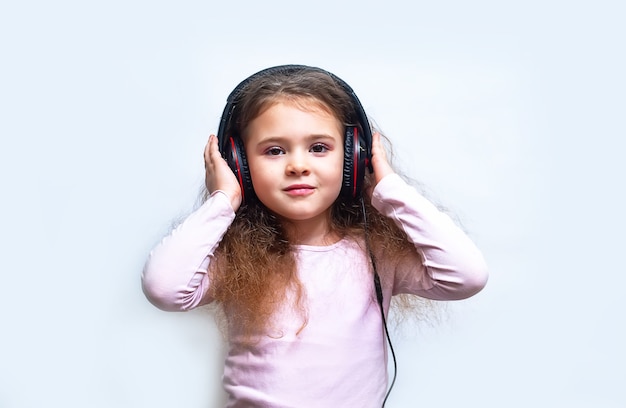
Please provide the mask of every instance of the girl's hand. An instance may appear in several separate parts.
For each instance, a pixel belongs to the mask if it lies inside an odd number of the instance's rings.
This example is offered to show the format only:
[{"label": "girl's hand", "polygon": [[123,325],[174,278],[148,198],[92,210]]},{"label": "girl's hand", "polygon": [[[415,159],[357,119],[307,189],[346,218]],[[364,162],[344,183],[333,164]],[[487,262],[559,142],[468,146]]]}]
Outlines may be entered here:
[{"label": "girl's hand", "polygon": [[233,172],[221,155],[219,151],[217,137],[214,135],[210,135],[209,139],[204,151],[205,173],[205,184],[207,189],[210,194],[218,190],[222,191],[230,198],[232,209],[236,212],[241,204],[242,198],[241,188]]},{"label": "girl's hand", "polygon": [[381,139],[381,135],[376,131],[372,136],[372,156],[371,161],[374,172],[374,184],[372,187],[372,189],[386,176],[394,173],[394,171],[389,163],[387,159],[386,153]]}]

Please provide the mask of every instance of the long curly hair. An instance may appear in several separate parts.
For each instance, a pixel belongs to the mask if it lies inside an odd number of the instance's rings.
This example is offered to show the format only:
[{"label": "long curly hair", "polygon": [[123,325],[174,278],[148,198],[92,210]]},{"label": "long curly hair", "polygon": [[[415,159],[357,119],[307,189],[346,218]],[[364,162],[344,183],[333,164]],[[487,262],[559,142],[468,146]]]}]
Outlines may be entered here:
[{"label": "long curly hair", "polygon": [[[278,306],[283,305],[286,299],[293,301],[292,308],[302,316],[302,329],[307,324],[306,303],[306,292],[297,276],[295,255],[281,220],[258,200],[248,201],[238,209],[234,220],[221,241],[210,268],[212,283],[210,293],[216,304],[222,307],[228,328],[236,327],[249,340],[257,333],[266,331],[271,325],[271,319]],[[289,102],[305,108],[312,103],[329,112],[347,126],[356,124],[356,108],[350,95],[327,73],[304,68],[296,73],[276,72],[253,79],[240,92],[236,108],[233,112],[226,134],[242,137],[249,123],[277,102]],[[358,200],[348,201],[338,197],[330,210],[330,231],[343,238],[350,238],[362,243],[367,237],[374,253],[401,259],[402,253],[413,249],[406,236],[391,220],[383,216],[372,207],[368,194],[363,194],[363,204]],[[366,175],[364,182],[364,191],[372,185],[372,176]],[[368,235],[364,235],[364,209],[367,215]],[[383,285],[389,277],[382,275]]]}]

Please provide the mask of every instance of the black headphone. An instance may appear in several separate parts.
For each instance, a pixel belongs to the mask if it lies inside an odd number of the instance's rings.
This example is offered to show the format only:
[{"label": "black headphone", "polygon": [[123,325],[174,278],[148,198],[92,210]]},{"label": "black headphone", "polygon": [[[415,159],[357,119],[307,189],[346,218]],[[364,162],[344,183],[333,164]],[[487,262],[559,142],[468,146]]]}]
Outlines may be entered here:
[{"label": "black headphone", "polygon": [[318,72],[326,74],[332,78],[351,98],[355,107],[356,124],[352,126],[346,126],[344,141],[344,151],[343,182],[341,192],[341,197],[348,201],[357,201],[361,195],[366,167],[372,172],[371,158],[372,132],[365,111],[355,93],[349,85],[332,73],[319,68],[302,65],[282,65],[265,69],[254,74],[242,81],[230,94],[227,99],[227,103],[221,118],[217,136],[219,148],[224,158],[238,179],[242,192],[242,199],[244,203],[250,203],[255,195],[242,140],[238,135],[225,135],[233,113],[238,103],[242,91],[250,82],[263,76],[277,74],[296,75],[307,72]]}]

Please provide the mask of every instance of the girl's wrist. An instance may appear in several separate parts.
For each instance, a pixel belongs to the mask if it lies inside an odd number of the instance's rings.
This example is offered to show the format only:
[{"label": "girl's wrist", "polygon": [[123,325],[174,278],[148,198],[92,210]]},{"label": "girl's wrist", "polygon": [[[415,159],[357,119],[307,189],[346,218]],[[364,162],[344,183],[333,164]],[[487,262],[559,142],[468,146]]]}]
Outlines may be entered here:
[{"label": "girl's wrist", "polygon": [[226,191],[222,190],[214,190],[210,195],[210,197],[214,197],[218,195],[220,195],[224,197],[230,204],[234,212],[235,211],[236,212],[241,204],[241,199],[240,195],[235,194],[234,196],[227,193]]}]

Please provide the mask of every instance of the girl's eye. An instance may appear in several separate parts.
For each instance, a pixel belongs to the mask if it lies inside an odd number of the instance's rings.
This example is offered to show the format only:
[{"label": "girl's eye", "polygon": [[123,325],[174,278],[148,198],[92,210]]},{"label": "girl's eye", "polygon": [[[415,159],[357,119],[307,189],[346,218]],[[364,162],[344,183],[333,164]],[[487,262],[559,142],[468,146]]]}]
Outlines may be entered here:
[{"label": "girl's eye", "polygon": [[283,150],[281,148],[277,147],[272,147],[268,149],[267,149],[265,153],[268,155],[272,156],[276,156],[282,154],[283,154]]},{"label": "girl's eye", "polygon": [[323,144],[319,143],[314,145],[313,145],[310,150],[314,153],[323,153],[329,150],[327,146]]}]

